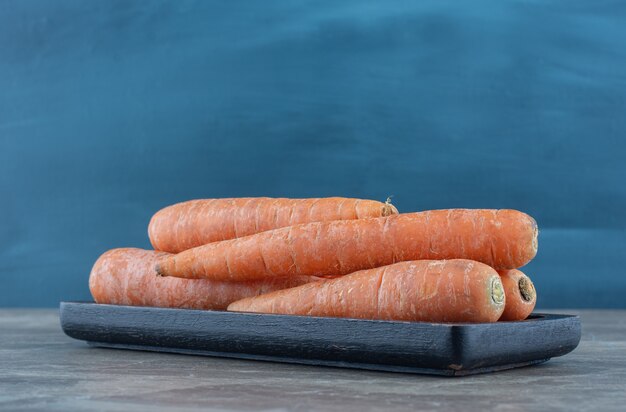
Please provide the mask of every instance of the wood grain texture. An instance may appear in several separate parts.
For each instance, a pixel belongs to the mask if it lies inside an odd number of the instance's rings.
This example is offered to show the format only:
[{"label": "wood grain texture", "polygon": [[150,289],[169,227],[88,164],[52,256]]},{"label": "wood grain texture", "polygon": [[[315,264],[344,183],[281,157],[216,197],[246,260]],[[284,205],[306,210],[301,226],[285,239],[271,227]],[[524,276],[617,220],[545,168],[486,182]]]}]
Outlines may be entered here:
[{"label": "wood grain texture", "polygon": [[194,356],[152,352],[93,348],[64,334],[60,328],[58,310],[0,309],[0,411],[112,411],[119,412],[146,411],[308,411],[355,412],[383,411],[392,412],[412,410],[460,412],[482,410],[513,411],[542,411],[623,412],[626,399],[626,311],[588,310],[578,311],[562,310],[558,312],[580,314],[584,332],[579,347],[571,353],[536,366],[455,379],[427,375],[375,372],[342,368],[313,367],[281,363]]},{"label": "wood grain texture", "polygon": [[402,372],[425,373],[455,376],[487,372],[538,363],[573,351],[580,339],[580,324],[577,317],[564,315],[538,315],[533,319],[521,322],[470,324],[439,324],[275,315],[104,305],[88,303],[64,302],[61,306],[61,324],[65,333],[74,338],[87,341],[96,346],[149,350],[319,365]]}]

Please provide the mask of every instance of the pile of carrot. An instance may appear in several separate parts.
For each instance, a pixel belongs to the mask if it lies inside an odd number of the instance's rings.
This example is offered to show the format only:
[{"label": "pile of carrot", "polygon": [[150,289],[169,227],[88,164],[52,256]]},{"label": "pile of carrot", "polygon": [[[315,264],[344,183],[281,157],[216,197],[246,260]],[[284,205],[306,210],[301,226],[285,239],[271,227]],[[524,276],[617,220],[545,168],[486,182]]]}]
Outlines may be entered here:
[{"label": "pile of carrot", "polygon": [[401,214],[390,202],[343,198],[295,199],[271,198],[232,198],[189,201],[166,207],[153,216],[147,229],[154,251],[130,248],[109,250],[96,261],[88,285],[97,303],[286,314],[292,315],[432,322],[487,322],[524,320],[533,311],[537,294],[530,278],[518,270],[536,256],[538,228],[533,218],[517,210],[457,209],[436,210]]}]

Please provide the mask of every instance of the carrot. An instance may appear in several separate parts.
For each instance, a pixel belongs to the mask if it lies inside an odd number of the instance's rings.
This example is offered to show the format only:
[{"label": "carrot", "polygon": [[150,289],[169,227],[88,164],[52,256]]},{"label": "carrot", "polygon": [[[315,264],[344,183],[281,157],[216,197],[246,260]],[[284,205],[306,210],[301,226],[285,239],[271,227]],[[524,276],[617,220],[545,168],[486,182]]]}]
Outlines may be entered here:
[{"label": "carrot", "polygon": [[529,277],[519,270],[514,269],[510,270],[499,271],[505,291],[506,299],[506,305],[503,313],[500,319],[502,321],[516,321],[526,319],[532,312],[536,303],[536,292],[533,284]]},{"label": "carrot", "polygon": [[386,204],[377,201],[335,197],[331,198],[297,199],[275,198],[241,198],[194,200],[180,203],[162,209],[153,216],[148,227],[149,237],[154,249],[175,253],[208,243],[242,237],[269,230],[299,224],[319,221],[344,220],[386,216],[399,213],[388,198]]},{"label": "carrot", "polygon": [[337,279],[315,282],[255,297],[242,299],[229,305],[228,311],[256,312],[282,314],[330,317],[343,317],[369,319],[439,322],[496,322],[505,308],[505,297],[500,278],[495,270],[484,264],[468,260],[457,260],[410,261],[357,272]]},{"label": "carrot", "polygon": [[93,266],[89,281],[89,285],[92,296],[97,303],[124,305],[203,309],[225,309],[229,303],[245,297],[253,296],[284,288],[296,286],[317,279],[312,277],[295,277],[291,279],[278,279],[237,283],[233,283],[205,280],[194,280],[158,277],[154,271],[154,265],[157,257],[167,255],[166,253],[132,248],[110,250],[102,255]]},{"label": "carrot", "polygon": [[238,281],[297,275],[338,276],[364,269],[379,267],[401,261],[432,259],[449,259],[460,258],[476,260],[498,269],[508,269],[523,266],[535,256],[537,248],[537,225],[530,216],[516,210],[450,209],[395,215],[379,218],[344,221],[318,222],[293,226],[260,233],[247,237],[208,244],[160,259],[156,268],[159,274],[166,276]]}]

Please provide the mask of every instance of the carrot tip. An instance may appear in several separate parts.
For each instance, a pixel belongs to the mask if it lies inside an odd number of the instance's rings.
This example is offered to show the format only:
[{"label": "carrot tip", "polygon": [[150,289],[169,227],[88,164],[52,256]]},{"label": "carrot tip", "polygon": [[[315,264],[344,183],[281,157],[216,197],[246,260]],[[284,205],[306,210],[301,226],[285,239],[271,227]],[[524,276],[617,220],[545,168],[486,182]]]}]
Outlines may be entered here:
[{"label": "carrot tip", "polygon": [[158,264],[155,265],[156,276],[161,277],[163,277],[167,276],[162,270],[161,266]]},{"label": "carrot tip", "polygon": [[382,211],[382,216],[384,217],[389,216],[394,214],[398,214],[398,210],[397,209],[391,202],[391,197],[393,196],[389,196],[386,200],[383,206]]}]

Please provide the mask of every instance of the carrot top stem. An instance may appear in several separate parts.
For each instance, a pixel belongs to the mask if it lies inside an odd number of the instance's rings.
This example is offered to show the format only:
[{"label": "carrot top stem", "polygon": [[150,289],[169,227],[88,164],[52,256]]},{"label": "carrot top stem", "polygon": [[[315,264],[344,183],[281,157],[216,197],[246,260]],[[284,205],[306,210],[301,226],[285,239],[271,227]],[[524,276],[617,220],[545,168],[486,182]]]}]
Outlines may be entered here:
[{"label": "carrot top stem", "polygon": [[501,281],[499,277],[497,278],[493,277],[490,286],[490,294],[493,301],[497,304],[502,304],[505,299],[505,294],[503,286]]},{"label": "carrot top stem", "polygon": [[522,298],[526,301],[530,301],[536,298],[536,292],[533,284],[527,277],[523,277],[519,279],[518,285]]}]

